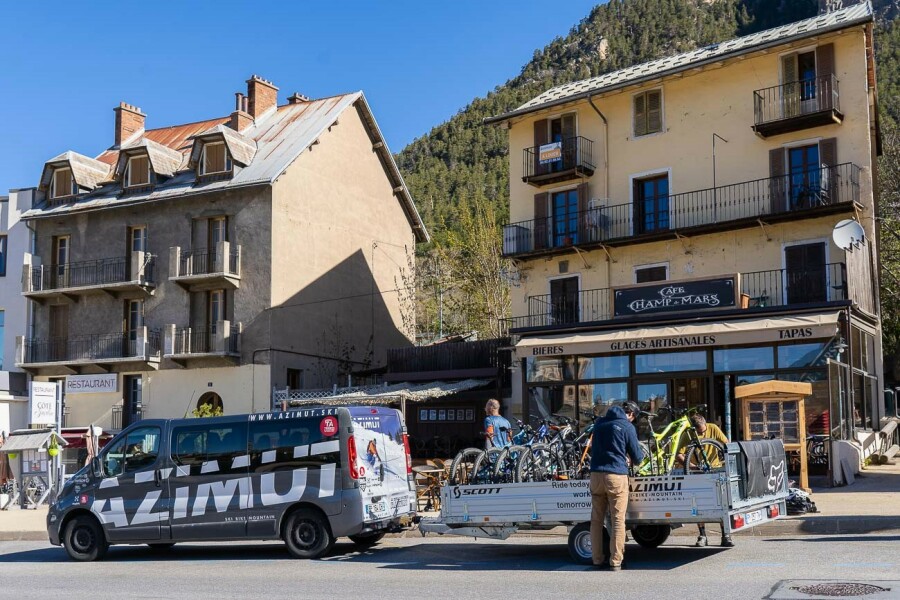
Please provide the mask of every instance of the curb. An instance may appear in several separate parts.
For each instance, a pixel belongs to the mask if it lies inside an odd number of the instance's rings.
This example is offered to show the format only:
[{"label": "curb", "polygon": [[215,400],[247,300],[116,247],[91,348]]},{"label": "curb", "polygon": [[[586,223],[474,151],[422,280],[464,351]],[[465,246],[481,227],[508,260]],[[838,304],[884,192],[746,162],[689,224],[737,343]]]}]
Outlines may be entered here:
[{"label": "curb", "polygon": [[0,542],[13,541],[46,541],[49,543],[47,531],[0,531]]}]

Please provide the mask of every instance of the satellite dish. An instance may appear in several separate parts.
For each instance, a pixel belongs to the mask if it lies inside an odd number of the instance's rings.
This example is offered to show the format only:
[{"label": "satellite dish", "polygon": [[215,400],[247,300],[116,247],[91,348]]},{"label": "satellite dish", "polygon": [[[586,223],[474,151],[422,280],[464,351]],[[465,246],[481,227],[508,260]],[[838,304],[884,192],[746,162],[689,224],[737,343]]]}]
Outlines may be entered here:
[{"label": "satellite dish", "polygon": [[851,250],[857,245],[865,241],[865,234],[863,228],[857,221],[850,219],[845,219],[836,224],[833,231],[833,239],[836,245],[845,250]]}]

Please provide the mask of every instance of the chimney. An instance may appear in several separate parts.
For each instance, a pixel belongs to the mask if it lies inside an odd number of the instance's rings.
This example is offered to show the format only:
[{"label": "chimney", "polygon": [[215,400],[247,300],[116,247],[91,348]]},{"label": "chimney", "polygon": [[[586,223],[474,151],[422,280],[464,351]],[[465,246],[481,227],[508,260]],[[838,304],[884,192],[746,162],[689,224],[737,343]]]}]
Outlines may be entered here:
[{"label": "chimney", "polygon": [[229,126],[236,131],[240,132],[253,123],[253,118],[248,112],[248,98],[239,92],[235,94],[235,109],[231,116]]},{"label": "chimney", "polygon": [[278,88],[271,82],[263,79],[256,75],[252,75],[247,81],[248,114],[255,119],[271,109],[277,107],[277,96]]},{"label": "chimney", "polygon": [[294,104],[299,104],[305,102],[309,102],[310,98],[295,91],[295,93],[288,97],[288,103],[293,105]]},{"label": "chimney", "polygon": [[141,112],[140,108],[120,101],[120,105],[113,110],[116,114],[115,123],[115,146],[121,146],[122,143],[128,140],[136,134],[144,131],[146,115]]},{"label": "chimney", "polygon": [[857,0],[818,0],[819,10],[819,15],[822,15],[842,9],[845,4],[849,6],[859,1]]}]

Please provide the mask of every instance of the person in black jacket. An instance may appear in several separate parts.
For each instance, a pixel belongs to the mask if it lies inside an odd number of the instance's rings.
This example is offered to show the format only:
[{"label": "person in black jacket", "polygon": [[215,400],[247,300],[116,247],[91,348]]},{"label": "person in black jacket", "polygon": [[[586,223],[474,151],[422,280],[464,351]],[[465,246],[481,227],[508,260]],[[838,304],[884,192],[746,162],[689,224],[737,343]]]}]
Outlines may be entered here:
[{"label": "person in black jacket", "polygon": [[[617,571],[621,569],[624,555],[625,521],[629,493],[628,476],[628,457],[632,464],[638,464],[643,459],[636,430],[632,423],[639,412],[637,403],[627,402],[621,407],[611,406],[604,416],[597,419],[592,436],[591,474],[590,487],[592,498],[591,535],[593,563],[595,567]],[[610,533],[610,545],[611,557],[605,557],[603,550],[603,529],[608,510],[612,526]]]}]

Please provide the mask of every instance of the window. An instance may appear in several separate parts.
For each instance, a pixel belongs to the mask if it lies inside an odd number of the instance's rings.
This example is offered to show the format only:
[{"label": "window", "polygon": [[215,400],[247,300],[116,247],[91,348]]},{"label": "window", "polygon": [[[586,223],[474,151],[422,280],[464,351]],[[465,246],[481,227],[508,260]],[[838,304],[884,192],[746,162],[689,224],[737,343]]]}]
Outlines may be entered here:
[{"label": "window", "polygon": [[247,455],[248,430],[246,421],[238,423],[194,424],[173,428],[171,453],[175,464],[180,466],[195,467],[209,473],[229,474],[235,472],[246,473],[246,464],[235,467],[235,458]]},{"label": "window", "polygon": [[302,389],[302,370],[298,369],[290,368],[286,368],[286,384],[289,389]]},{"label": "window", "polygon": [[666,281],[668,278],[668,264],[662,265],[652,265],[637,267],[634,268],[635,283],[639,284],[660,281]]},{"label": "window", "polygon": [[[253,421],[249,423],[249,430],[251,465],[251,472],[265,472],[277,469],[311,467],[320,466],[324,464],[340,464],[339,430],[332,436],[325,436],[320,429],[322,417],[291,419],[272,421]],[[322,443],[333,442],[328,445]]]},{"label": "window", "polygon": [[824,302],[828,300],[828,290],[826,260],[826,246],[824,242],[791,245],[784,248],[786,297],[787,304],[798,304]]},{"label": "window", "polygon": [[204,144],[202,149],[200,165],[200,174],[205,175],[209,174],[227,172],[232,170],[232,164],[224,142],[214,142]]},{"label": "window", "polygon": [[159,453],[160,431],[158,427],[140,427],[129,432],[111,445],[102,454],[101,464],[105,477],[115,477],[151,467],[155,464]]},{"label": "window", "polygon": [[633,99],[634,115],[634,135],[635,137],[662,132],[662,90],[652,90],[635,95]]},{"label": "window", "polygon": [[550,357],[530,357],[526,359],[526,366],[527,380],[531,382],[554,381],[570,380],[574,379],[575,374],[574,365],[574,357],[566,357],[562,358]]},{"label": "window", "polygon": [[0,235],[0,277],[4,277],[6,274],[7,252],[7,245],[8,241],[6,235]]},{"label": "window", "polygon": [[577,236],[578,230],[578,189],[573,189],[566,191],[553,193],[551,198],[553,215],[553,247],[569,246],[578,242]]},{"label": "window", "polygon": [[149,157],[145,155],[130,157],[127,162],[125,182],[126,187],[144,186],[151,184],[151,171]]},{"label": "window", "polygon": [[70,168],[58,168],[53,171],[50,186],[50,198],[53,199],[66,197],[78,194],[78,188]]},{"label": "window", "polygon": [[550,299],[551,322],[555,324],[566,323],[576,323],[580,321],[579,302],[579,277],[569,277],[567,278],[557,279],[551,280],[550,285],[551,294]]},{"label": "window", "polygon": [[782,58],[782,80],[786,87],[785,94],[787,101],[795,100],[806,101],[816,98],[816,56],[814,51],[810,51],[788,55]]},{"label": "window", "polygon": [[588,357],[578,357],[578,376],[579,380],[594,379],[624,378],[629,376],[629,359],[628,355],[612,355],[608,356]]},{"label": "window", "polygon": [[126,427],[142,418],[142,377],[139,375],[126,375],[124,378],[124,388],[125,394],[123,411],[124,417],[124,421],[123,425]]},{"label": "window", "polygon": [[789,174],[789,196],[791,209],[814,207],[822,203],[822,188],[821,184],[822,168],[820,161],[818,143],[806,146],[788,148]]},{"label": "window", "polygon": [[752,348],[739,348],[717,349],[713,351],[714,365],[714,370],[718,372],[750,371],[774,368],[774,351],[772,347],[754,347]]},{"label": "window", "polygon": [[634,181],[634,189],[635,233],[646,233],[669,229],[669,187],[668,174],[644,179],[638,179]]},{"label": "window", "polygon": [[147,226],[137,226],[129,228],[129,247],[131,252],[147,252]]},{"label": "window", "polygon": [[224,290],[213,290],[208,293],[208,320],[207,325],[211,334],[215,334],[217,325],[220,321],[224,320],[225,306],[225,294]]},{"label": "window", "polygon": [[689,352],[681,352],[650,354],[641,354],[635,355],[635,373],[657,373],[705,370],[707,366],[707,355],[705,351],[693,351]]},{"label": "window", "polygon": [[216,414],[220,415],[224,413],[224,408],[222,399],[216,392],[206,392],[198,398],[197,409],[201,410],[204,405],[208,406],[209,413],[216,415]]},{"label": "window", "polygon": [[822,343],[810,343],[806,344],[787,345],[778,347],[778,366],[780,369],[789,368],[799,368],[825,365],[827,360],[825,354],[826,344]]},{"label": "window", "polygon": [[125,312],[126,332],[130,341],[136,341],[138,332],[144,325],[144,300],[127,300],[125,303]]}]

